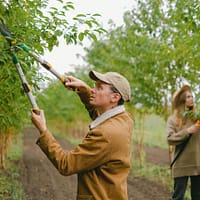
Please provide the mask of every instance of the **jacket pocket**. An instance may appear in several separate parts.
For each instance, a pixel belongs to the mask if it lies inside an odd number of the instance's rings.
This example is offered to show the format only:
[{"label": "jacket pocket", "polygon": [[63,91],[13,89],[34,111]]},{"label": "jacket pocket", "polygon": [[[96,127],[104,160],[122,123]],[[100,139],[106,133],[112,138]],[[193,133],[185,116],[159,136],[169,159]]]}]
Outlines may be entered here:
[{"label": "jacket pocket", "polygon": [[91,195],[78,195],[78,196],[77,200],[95,200],[93,196]]}]

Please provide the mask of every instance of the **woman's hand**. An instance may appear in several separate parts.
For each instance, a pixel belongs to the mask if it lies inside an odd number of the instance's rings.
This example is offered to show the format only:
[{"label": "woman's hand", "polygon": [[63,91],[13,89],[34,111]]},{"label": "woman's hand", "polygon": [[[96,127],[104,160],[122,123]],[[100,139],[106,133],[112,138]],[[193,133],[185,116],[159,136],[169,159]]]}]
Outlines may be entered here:
[{"label": "woman's hand", "polygon": [[188,133],[193,134],[197,133],[200,129],[200,125],[197,125],[195,124],[191,126],[187,129]]}]

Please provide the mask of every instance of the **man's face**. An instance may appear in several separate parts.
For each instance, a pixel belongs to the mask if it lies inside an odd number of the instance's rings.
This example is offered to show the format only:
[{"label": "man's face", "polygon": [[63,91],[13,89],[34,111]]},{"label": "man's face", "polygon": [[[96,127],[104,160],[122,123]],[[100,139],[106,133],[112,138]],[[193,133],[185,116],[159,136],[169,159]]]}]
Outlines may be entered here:
[{"label": "man's face", "polygon": [[191,92],[189,91],[187,91],[186,94],[185,107],[189,108],[192,107],[193,107],[193,102],[194,104],[193,100],[193,96]]},{"label": "man's face", "polygon": [[90,98],[90,104],[96,107],[97,109],[104,110],[104,111],[108,109],[108,107],[109,109],[111,104],[115,93],[112,92],[110,88],[110,85],[107,84],[98,80],[95,82],[95,86],[92,90],[92,92]]}]

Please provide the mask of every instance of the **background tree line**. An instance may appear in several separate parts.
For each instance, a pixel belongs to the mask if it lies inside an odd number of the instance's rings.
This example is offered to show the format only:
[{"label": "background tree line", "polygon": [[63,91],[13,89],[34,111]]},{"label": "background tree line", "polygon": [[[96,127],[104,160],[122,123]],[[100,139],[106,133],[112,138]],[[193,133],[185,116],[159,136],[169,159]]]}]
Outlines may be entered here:
[{"label": "background tree line", "polygon": [[[199,62],[200,10],[199,3],[195,0],[188,1],[182,0],[159,1],[155,0],[138,0],[136,6],[131,11],[127,11],[124,15],[124,24],[117,28],[114,23],[111,30],[98,40],[93,42],[91,46],[86,49],[86,57],[84,57],[87,66],[80,66],[75,69],[75,76],[83,79],[91,68],[101,72],[112,71],[117,71],[126,76],[131,83],[133,100],[131,104],[126,106],[132,114],[139,129],[139,144],[140,152],[143,152],[144,128],[144,122],[146,114],[154,113],[160,115],[165,121],[171,112],[171,99],[172,95],[177,88],[186,83],[190,84],[194,90],[196,98],[196,102],[199,103]],[[63,106],[70,103],[69,98],[64,101],[61,99],[56,103]],[[77,114],[70,111],[70,109],[62,112],[69,112],[75,122],[77,119]],[[88,117],[80,110],[82,117]],[[71,92],[64,95],[71,95]],[[45,108],[45,104],[41,105]]]},{"label": "background tree line", "polygon": [[116,70],[128,77],[132,85],[132,92],[135,104],[139,103],[160,115],[166,119],[170,112],[168,108],[171,102],[171,96],[175,89],[186,81],[188,81],[198,94],[199,90],[199,68],[200,62],[199,58],[200,46],[199,38],[200,32],[200,7],[198,1],[194,0],[189,1],[183,0],[170,0],[166,1],[158,0],[138,0],[136,7],[124,14],[124,25],[115,29],[110,31],[108,35],[100,41],[94,42],[88,50],[86,61],[92,65],[96,69],[100,69],[103,71],[112,70]]}]

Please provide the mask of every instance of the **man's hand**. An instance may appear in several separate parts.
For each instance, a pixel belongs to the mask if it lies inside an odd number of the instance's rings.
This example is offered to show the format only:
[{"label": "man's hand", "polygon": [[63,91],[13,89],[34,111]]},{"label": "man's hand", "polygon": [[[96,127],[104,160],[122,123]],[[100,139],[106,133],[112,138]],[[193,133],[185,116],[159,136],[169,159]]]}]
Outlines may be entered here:
[{"label": "man's hand", "polygon": [[69,80],[65,83],[65,87],[70,90],[72,89],[76,91],[83,91],[88,88],[90,87],[84,82],[83,81],[72,76],[67,76],[66,79]]},{"label": "man's hand", "polygon": [[43,110],[40,110],[40,114],[37,114],[32,111],[31,112],[32,117],[31,118],[32,122],[40,132],[41,133],[47,130],[46,121],[45,117],[44,112]]}]

